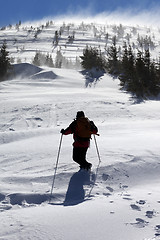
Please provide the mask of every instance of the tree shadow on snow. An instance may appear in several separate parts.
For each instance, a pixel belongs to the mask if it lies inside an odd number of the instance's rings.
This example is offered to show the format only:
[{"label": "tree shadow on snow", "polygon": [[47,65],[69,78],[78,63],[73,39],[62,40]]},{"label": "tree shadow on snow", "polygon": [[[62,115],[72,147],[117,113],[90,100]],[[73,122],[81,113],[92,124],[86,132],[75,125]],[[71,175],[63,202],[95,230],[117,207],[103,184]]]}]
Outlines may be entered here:
[{"label": "tree shadow on snow", "polygon": [[65,199],[63,205],[66,206],[71,206],[76,205],[82,203],[85,199],[85,194],[84,185],[90,184],[90,176],[89,172],[88,172],[84,170],[77,171],[79,172],[74,173],[70,180],[66,194]]},{"label": "tree shadow on snow", "polygon": [[90,70],[85,70],[81,71],[82,75],[86,76],[85,77],[85,85],[86,89],[88,87],[95,87],[96,85],[100,80],[103,75],[104,77],[104,71],[93,68]]}]

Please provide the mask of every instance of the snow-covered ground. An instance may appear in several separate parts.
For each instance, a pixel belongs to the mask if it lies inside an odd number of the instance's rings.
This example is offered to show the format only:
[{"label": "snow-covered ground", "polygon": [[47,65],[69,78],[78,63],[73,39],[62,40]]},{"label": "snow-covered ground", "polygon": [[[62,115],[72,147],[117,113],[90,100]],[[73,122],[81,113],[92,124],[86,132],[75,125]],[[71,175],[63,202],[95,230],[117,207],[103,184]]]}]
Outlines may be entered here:
[{"label": "snow-covered ground", "polygon": [[[53,50],[49,33],[53,36],[56,29],[55,25],[52,29],[48,28],[39,35],[37,42],[29,37],[23,28],[24,33],[8,29],[1,32],[0,39],[7,38],[10,54],[16,58],[21,57],[22,63],[26,57],[26,63],[15,65],[15,71],[19,76],[15,79],[0,83],[0,227],[0,239],[7,240],[51,239],[60,240],[91,240],[160,240],[160,234],[160,133],[160,104],[158,100],[153,100],[138,102],[128,94],[119,90],[119,81],[105,74],[99,81],[86,88],[85,79],[81,72],[76,70],[36,67],[27,63],[31,61],[37,49],[48,52]],[[60,130],[68,126],[79,110],[83,110],[88,118],[94,121],[98,128],[100,136],[96,136],[101,161],[100,166],[96,149],[94,137],[91,141],[91,145],[88,151],[87,158],[93,165],[91,176],[84,172],[79,172],[79,167],[72,159],[72,136],[63,136],[61,149],[52,198],[50,196],[58,150],[61,136]],[[66,48],[61,38],[61,46],[64,54],[72,58],[81,53],[87,38],[89,43],[104,45],[104,39],[94,42],[93,31],[89,33],[90,26],[85,30],[80,29],[76,32],[80,40]],[[157,40],[156,55],[159,48],[158,44],[159,34],[155,31]],[[138,28],[145,33],[145,28]],[[55,56],[56,50],[51,53]],[[17,41],[12,37],[16,35]],[[23,49],[19,50],[21,43]]]},{"label": "snow-covered ground", "polygon": [[[57,78],[48,80],[27,78],[8,81],[1,83],[0,96],[1,125],[0,140],[0,211],[1,225],[0,239],[7,240],[12,239],[61,239],[65,240],[72,239],[103,239],[114,240],[118,239],[129,240],[160,239],[160,192],[159,188],[160,180],[159,176],[160,170],[160,150],[159,146],[160,138],[159,132],[160,128],[160,122],[159,101],[149,101],[141,103],[136,103],[129,94],[119,91],[118,80],[114,80],[106,75],[94,86],[85,89],[85,80],[82,74],[76,70],[52,69]],[[78,110],[84,110],[87,116],[95,122],[99,129],[100,137],[96,137],[101,158],[101,162],[97,172],[98,160],[94,138],[91,141],[91,145],[88,151],[88,160],[92,162],[93,166],[90,182],[86,173],[79,173],[79,166],[72,161],[72,136],[63,136],[62,144],[52,199],[48,205],[60,139],[60,129],[66,127],[74,118]],[[96,176],[96,181],[94,187],[93,183]]]}]

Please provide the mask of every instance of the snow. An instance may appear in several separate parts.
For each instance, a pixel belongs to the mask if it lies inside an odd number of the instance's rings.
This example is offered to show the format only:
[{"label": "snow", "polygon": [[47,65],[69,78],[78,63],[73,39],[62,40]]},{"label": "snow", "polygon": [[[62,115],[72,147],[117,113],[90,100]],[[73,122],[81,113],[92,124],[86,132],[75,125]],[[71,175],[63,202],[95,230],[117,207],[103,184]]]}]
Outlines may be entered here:
[{"label": "snow", "polygon": [[[105,73],[97,83],[85,88],[85,79],[80,70],[66,69],[61,69],[42,67],[38,68],[30,64],[24,63],[19,65],[19,77],[0,83],[0,206],[0,239],[7,240],[45,239],[66,240],[72,239],[111,240],[160,240],[160,180],[159,176],[160,170],[160,150],[159,146],[160,138],[160,122],[159,101],[155,99],[137,103],[128,93],[119,90],[119,81],[110,77]],[[50,200],[50,195],[60,140],[60,130],[68,126],[75,117],[78,110],[83,110],[88,118],[94,121],[99,130],[100,136],[96,136],[101,161],[100,165],[93,137],[87,156],[88,160],[92,162],[93,166],[91,176],[84,172],[79,172],[79,167],[72,159],[72,136],[63,136],[62,143],[52,198]],[[22,77],[26,64],[28,69]],[[33,47],[33,43],[27,42],[28,46]],[[33,58],[30,52],[28,58]]]}]

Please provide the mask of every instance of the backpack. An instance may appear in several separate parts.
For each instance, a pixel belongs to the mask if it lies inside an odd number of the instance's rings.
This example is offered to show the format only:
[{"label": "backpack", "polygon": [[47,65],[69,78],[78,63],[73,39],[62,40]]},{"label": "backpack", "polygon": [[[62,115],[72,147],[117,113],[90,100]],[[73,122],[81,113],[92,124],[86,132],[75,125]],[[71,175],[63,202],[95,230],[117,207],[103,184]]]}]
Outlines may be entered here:
[{"label": "backpack", "polygon": [[89,119],[85,117],[80,117],[82,118],[78,118],[76,121],[77,123],[76,132],[77,136],[83,138],[91,138],[91,128]]}]

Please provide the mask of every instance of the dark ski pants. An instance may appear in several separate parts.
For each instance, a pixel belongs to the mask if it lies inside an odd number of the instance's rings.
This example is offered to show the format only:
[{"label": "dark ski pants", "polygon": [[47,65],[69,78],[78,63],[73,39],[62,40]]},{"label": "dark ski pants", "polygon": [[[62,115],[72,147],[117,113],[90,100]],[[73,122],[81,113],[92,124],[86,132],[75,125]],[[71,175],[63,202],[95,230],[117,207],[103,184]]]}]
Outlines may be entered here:
[{"label": "dark ski pants", "polygon": [[89,168],[91,164],[90,163],[86,161],[86,155],[88,148],[87,146],[87,148],[81,147],[73,147],[73,160],[79,164],[81,168]]}]

